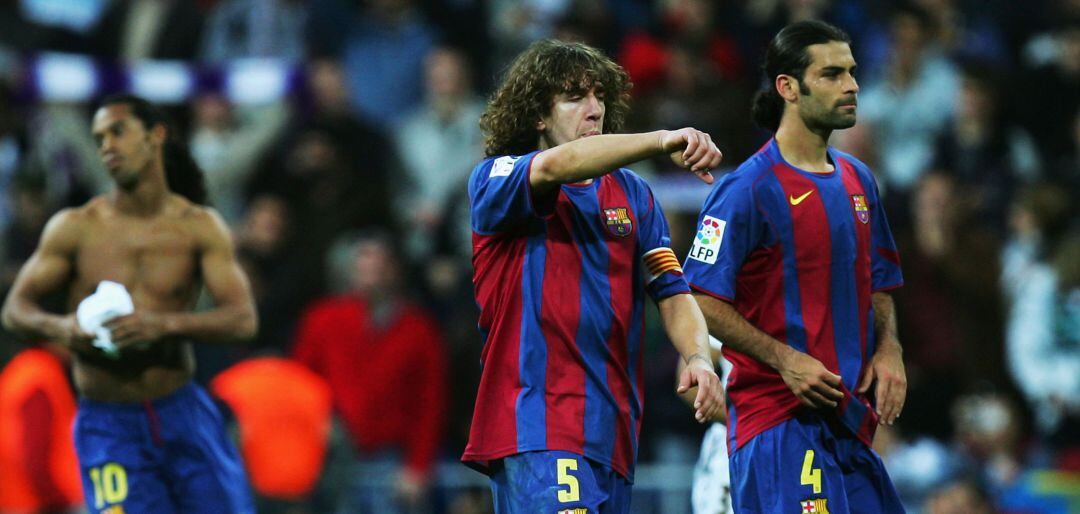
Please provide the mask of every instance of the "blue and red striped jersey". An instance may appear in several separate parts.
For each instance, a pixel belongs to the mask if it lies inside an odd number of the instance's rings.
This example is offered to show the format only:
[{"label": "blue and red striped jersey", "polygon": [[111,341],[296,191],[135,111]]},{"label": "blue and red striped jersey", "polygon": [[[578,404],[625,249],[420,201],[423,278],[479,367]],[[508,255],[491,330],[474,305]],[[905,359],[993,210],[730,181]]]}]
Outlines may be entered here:
[{"label": "blue and red striped jersey", "polygon": [[[828,173],[809,173],[785,162],[774,139],[732,173],[724,177],[708,196],[700,217],[695,240],[685,264],[686,278],[694,290],[728,301],[754,326],[780,341],[821,361],[829,370],[841,376],[845,395],[835,413],[841,423],[869,445],[878,420],[869,395],[854,396],[860,375],[876,348],[871,293],[902,286],[899,258],[879,196],[875,180],[865,164],[831,147],[827,152],[835,170]],[[722,352],[734,367],[727,384],[729,404],[729,444],[734,451],[757,434],[792,417],[801,406],[776,370],[725,345]]]},{"label": "blue and red striped jersey", "polygon": [[670,245],[667,223],[647,184],[631,171],[621,168],[583,185],[568,184],[541,198],[532,193],[528,179],[535,152],[518,157],[504,156],[484,160],[473,171],[469,181],[475,296],[480,308],[479,327],[483,340],[482,373],[468,443],[461,460],[484,471],[494,459],[528,451],[560,450],[573,452],[605,465],[632,481],[643,405],[642,376],[643,301],[646,293],[655,300],[690,291]]}]

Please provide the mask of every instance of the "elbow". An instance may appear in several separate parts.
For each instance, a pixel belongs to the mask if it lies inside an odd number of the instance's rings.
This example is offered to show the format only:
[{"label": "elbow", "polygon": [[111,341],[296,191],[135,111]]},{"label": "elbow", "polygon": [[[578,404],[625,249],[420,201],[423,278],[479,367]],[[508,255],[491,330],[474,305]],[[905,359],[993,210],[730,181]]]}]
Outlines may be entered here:
[{"label": "elbow", "polygon": [[562,178],[558,170],[561,170],[560,157],[561,152],[553,150],[549,150],[541,152],[534,156],[529,168],[529,179],[531,184],[534,188],[557,185],[563,182]]},{"label": "elbow", "polygon": [[10,300],[4,303],[2,310],[0,310],[0,324],[2,324],[4,330],[17,334],[21,332],[15,310],[12,306],[12,302]]},{"label": "elbow", "polygon": [[251,342],[257,336],[259,326],[257,312],[252,308],[248,308],[237,321],[231,338],[234,342],[241,343]]}]

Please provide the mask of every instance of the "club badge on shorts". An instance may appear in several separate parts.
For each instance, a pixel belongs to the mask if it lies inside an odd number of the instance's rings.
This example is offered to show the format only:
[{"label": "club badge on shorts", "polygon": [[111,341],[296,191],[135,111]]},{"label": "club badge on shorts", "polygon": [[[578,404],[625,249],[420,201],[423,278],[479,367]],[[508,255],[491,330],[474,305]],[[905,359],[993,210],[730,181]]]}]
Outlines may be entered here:
[{"label": "club badge on shorts", "polygon": [[605,224],[608,231],[612,234],[619,237],[626,237],[633,231],[633,224],[626,207],[617,207],[615,208],[605,208],[604,211]]},{"label": "club badge on shorts", "polygon": [[810,499],[806,500],[800,501],[800,514],[829,514],[827,506],[827,499]]},{"label": "club badge on shorts", "polygon": [[851,196],[855,213],[858,220],[865,225],[869,220],[869,212],[868,205],[866,201],[865,195],[853,195]]}]

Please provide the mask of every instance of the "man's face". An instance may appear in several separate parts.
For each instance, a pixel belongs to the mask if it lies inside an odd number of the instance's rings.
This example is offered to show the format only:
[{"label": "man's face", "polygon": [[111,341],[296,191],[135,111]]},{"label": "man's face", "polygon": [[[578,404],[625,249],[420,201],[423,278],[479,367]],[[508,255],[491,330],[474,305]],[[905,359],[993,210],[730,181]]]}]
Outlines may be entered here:
[{"label": "man's face", "polygon": [[798,99],[799,113],[807,127],[814,129],[838,130],[852,127],[856,122],[857,95],[859,88],[854,75],[856,65],[848,43],[834,42],[812,45],[807,48],[811,61],[804,74]]},{"label": "man's face", "polygon": [[355,290],[365,294],[384,292],[396,288],[399,276],[397,267],[391,249],[384,243],[377,241],[365,241],[358,244],[353,265],[353,271],[352,284]]},{"label": "man's face", "polygon": [[95,113],[92,123],[92,135],[97,146],[99,155],[105,168],[120,187],[133,186],[138,180],[140,173],[147,168],[159,151],[164,140],[164,127],[156,127],[154,131],[148,131],[141,120],[132,115],[130,106],[122,104],[115,104],[102,107]]},{"label": "man's face", "polygon": [[549,115],[542,117],[539,127],[541,134],[540,149],[549,148],[584,137],[602,134],[606,107],[604,102],[605,94],[599,87],[594,86],[583,92],[560,93],[555,96]]}]

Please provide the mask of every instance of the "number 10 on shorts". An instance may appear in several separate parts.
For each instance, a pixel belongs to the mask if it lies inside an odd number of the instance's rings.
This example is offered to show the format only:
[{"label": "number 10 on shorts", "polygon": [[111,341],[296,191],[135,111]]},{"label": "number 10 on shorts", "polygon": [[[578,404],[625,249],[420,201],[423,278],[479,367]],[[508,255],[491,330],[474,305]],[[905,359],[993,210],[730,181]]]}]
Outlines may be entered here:
[{"label": "number 10 on shorts", "polygon": [[821,468],[813,468],[813,462],[815,454],[814,450],[807,450],[804,457],[800,479],[800,484],[812,486],[814,494],[820,494],[822,489],[821,480]]},{"label": "number 10 on shorts", "polygon": [[101,509],[107,504],[117,504],[123,502],[128,494],[128,484],[125,470],[119,463],[108,463],[103,466],[88,469],[94,489],[95,509]]}]

